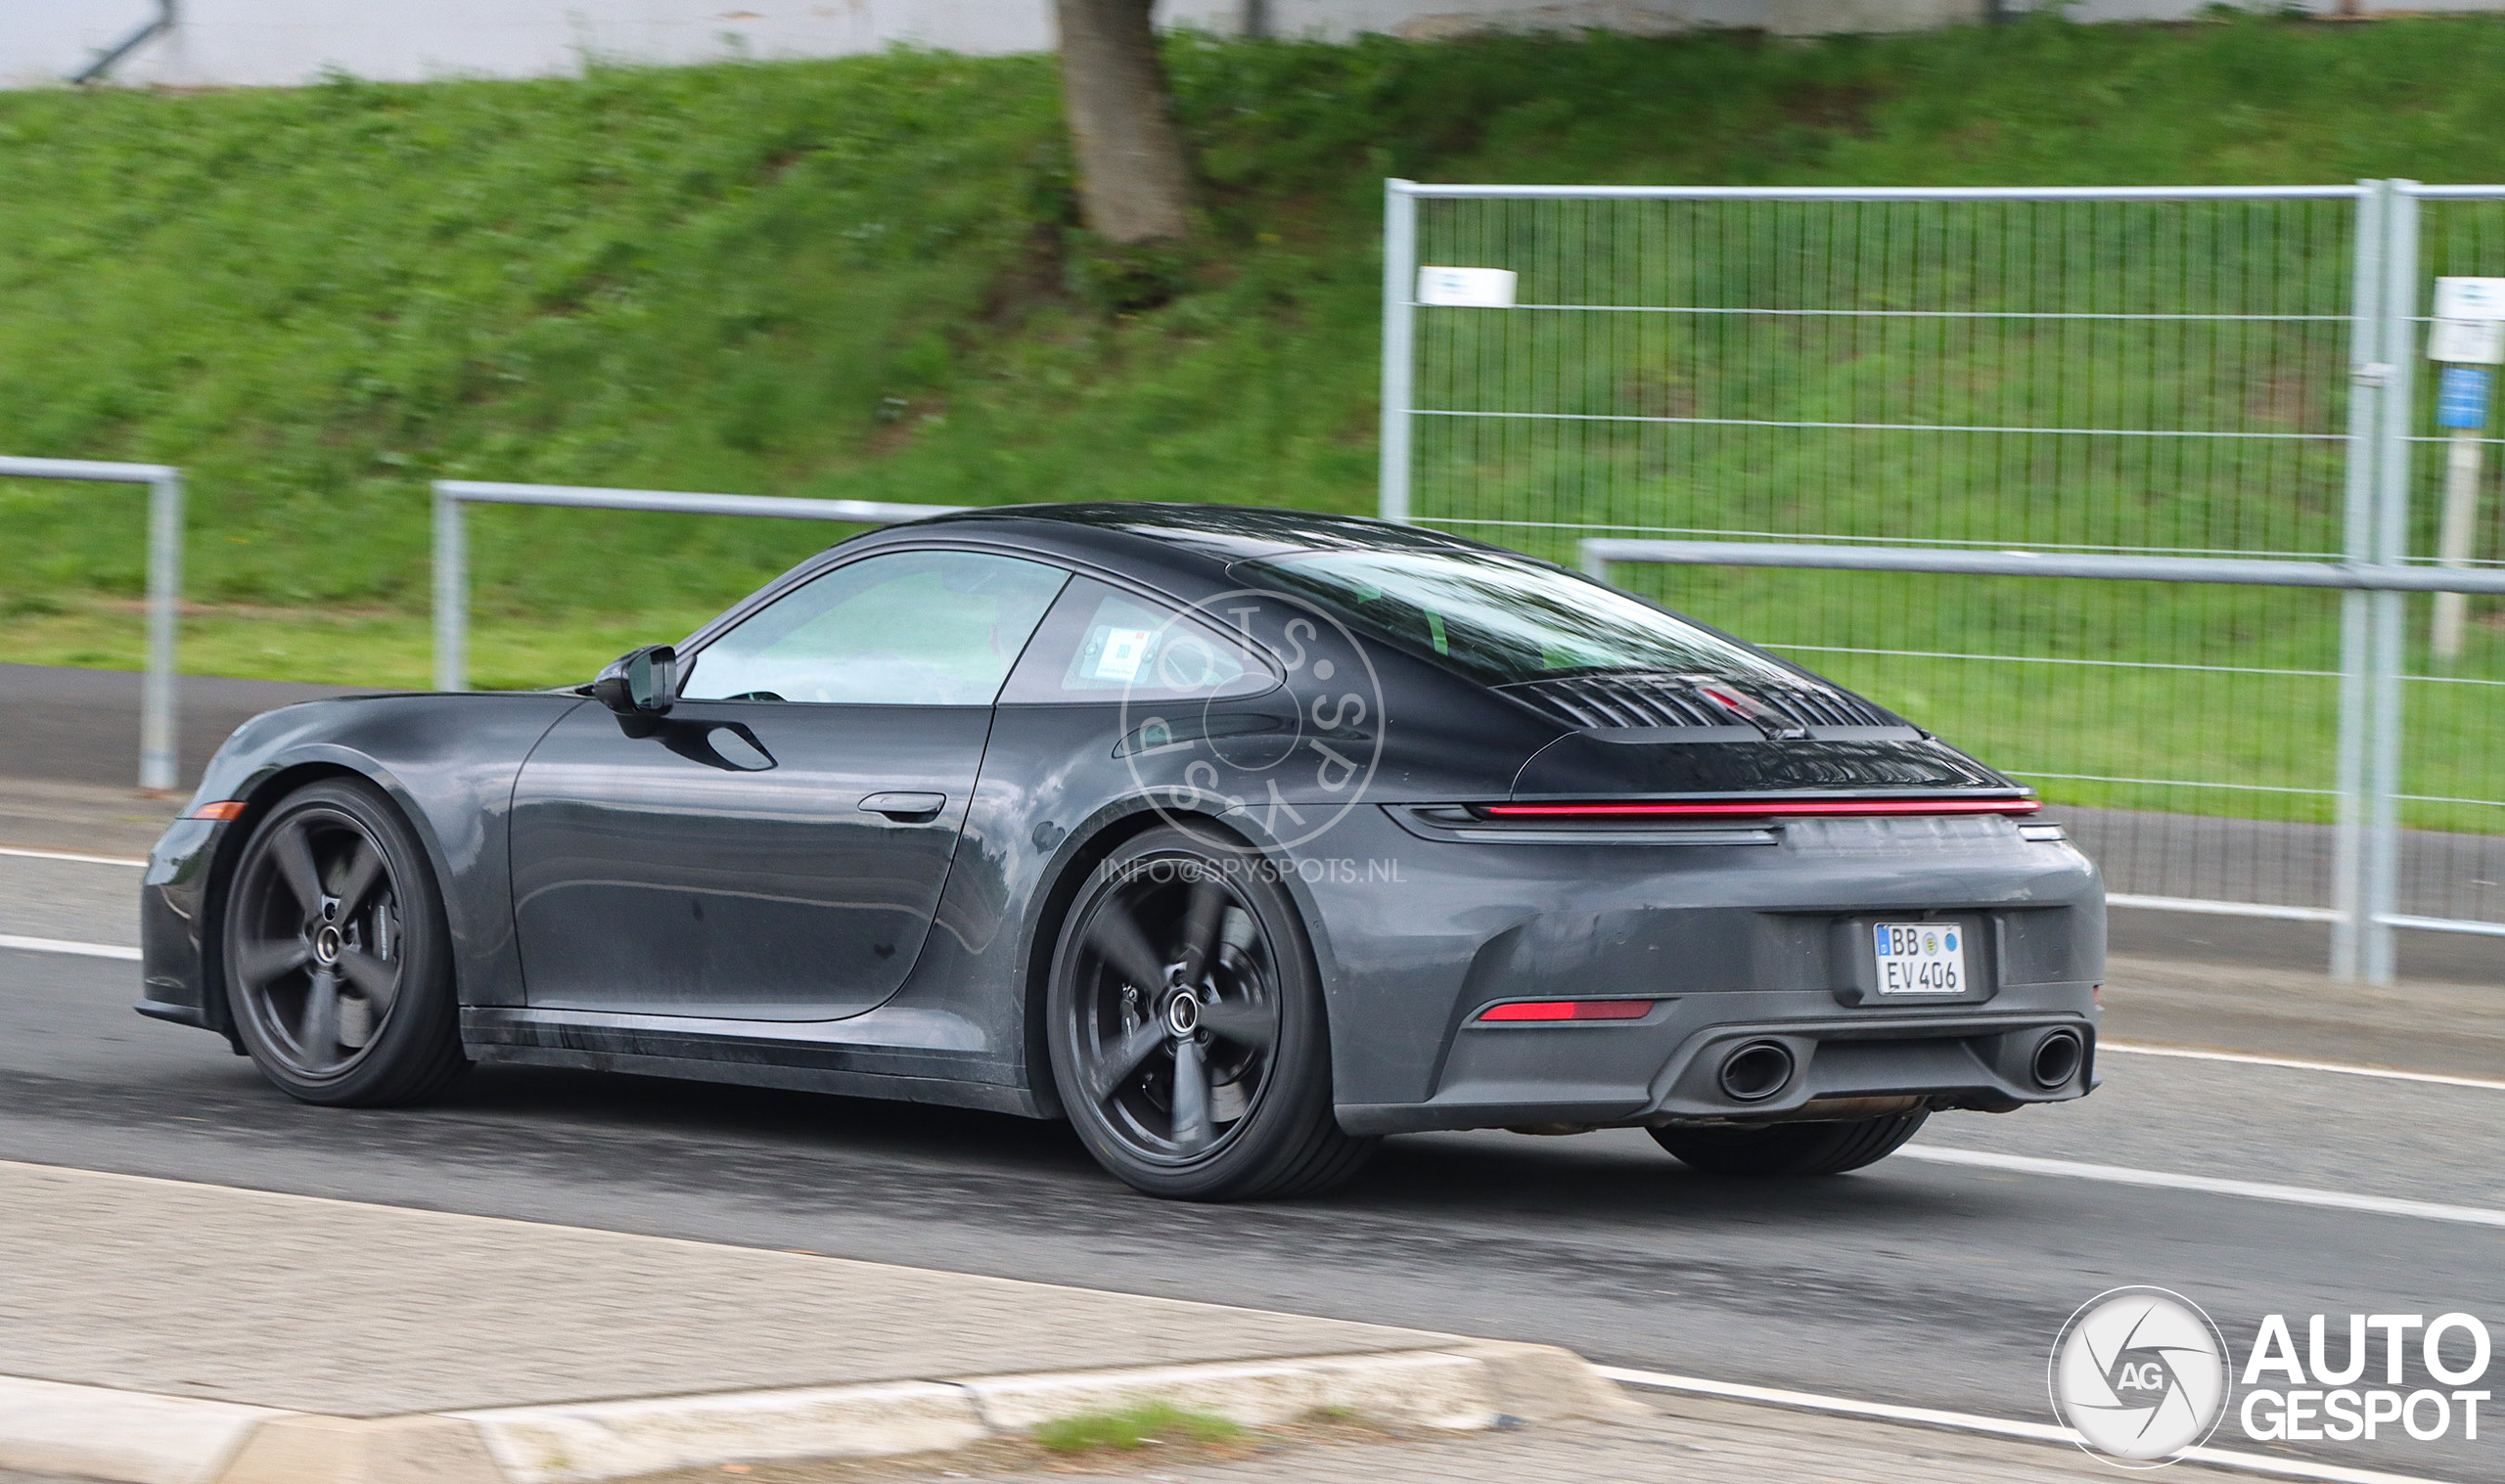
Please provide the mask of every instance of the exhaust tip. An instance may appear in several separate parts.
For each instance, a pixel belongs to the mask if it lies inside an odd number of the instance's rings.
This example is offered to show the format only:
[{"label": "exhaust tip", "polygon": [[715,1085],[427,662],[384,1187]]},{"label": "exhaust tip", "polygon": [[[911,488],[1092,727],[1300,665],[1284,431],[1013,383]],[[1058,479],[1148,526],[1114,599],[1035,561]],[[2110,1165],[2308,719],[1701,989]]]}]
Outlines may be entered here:
[{"label": "exhaust tip", "polygon": [[1742,1045],[1723,1059],[1717,1079],[1724,1094],[1736,1102],[1749,1102],[1762,1101],[1780,1092],[1791,1080],[1796,1066],[1792,1052],[1779,1042],[1757,1041]]},{"label": "exhaust tip", "polygon": [[2077,1075],[2083,1059],[2083,1044],[2077,1032],[2065,1029],[2050,1032],[2037,1043],[2031,1055],[2029,1065],[2030,1076],[2039,1087],[2049,1090],[2066,1086]]}]

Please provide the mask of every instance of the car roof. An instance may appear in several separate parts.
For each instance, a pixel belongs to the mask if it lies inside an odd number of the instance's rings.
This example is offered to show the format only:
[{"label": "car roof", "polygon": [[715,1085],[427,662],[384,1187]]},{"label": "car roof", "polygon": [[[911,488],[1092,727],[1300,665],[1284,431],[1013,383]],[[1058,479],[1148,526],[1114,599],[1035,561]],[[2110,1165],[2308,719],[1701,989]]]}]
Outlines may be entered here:
[{"label": "car roof", "polygon": [[1259,507],[1185,503],[1093,502],[1028,505],[967,510],[887,528],[887,533],[954,533],[1006,536],[1080,556],[1147,558],[1164,566],[1177,556],[1216,576],[1236,562],[1298,552],[1343,550],[1486,551],[1485,544],[1425,528],[1358,517]]}]

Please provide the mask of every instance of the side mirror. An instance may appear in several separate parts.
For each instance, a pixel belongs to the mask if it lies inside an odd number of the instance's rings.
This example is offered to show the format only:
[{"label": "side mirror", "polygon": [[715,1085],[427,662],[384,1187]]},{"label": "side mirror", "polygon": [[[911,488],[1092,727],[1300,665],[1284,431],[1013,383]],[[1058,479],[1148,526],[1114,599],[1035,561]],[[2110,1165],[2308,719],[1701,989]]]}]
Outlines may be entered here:
[{"label": "side mirror", "polygon": [[607,666],[593,683],[592,695],[611,710],[623,717],[654,717],[667,713],[675,703],[677,688],[677,653],[672,646],[659,645],[633,651]]}]

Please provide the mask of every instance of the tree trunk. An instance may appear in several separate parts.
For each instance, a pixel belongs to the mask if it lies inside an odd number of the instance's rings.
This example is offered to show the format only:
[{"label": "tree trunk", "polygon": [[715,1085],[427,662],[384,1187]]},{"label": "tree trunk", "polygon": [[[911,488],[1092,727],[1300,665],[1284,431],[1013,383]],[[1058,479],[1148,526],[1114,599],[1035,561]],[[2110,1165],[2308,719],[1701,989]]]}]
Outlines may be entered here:
[{"label": "tree trunk", "polygon": [[1067,112],[1077,157],[1081,202],[1087,227],[1116,246],[1188,237],[1190,183],[1183,143],[1172,114],[1171,102],[1151,21],[1152,0],[1056,0]]}]

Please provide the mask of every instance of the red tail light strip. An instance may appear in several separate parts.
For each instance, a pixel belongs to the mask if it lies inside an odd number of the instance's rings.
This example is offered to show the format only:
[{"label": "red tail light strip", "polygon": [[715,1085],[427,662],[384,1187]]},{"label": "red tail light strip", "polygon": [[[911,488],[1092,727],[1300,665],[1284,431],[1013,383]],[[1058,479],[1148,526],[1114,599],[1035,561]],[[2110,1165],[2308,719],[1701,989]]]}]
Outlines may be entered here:
[{"label": "red tail light strip", "polygon": [[1490,818],[1617,818],[1860,816],[2026,815],[2040,811],[2042,803],[2034,799],[1899,799],[1876,800],[1795,800],[1682,802],[1629,802],[1486,805],[1482,812]]},{"label": "red tail light strip", "polygon": [[1642,1018],[1659,1001],[1645,999],[1623,1000],[1523,1002],[1496,1005],[1481,1012],[1477,1018],[1482,1021],[1546,1021],[1621,1020]]}]

